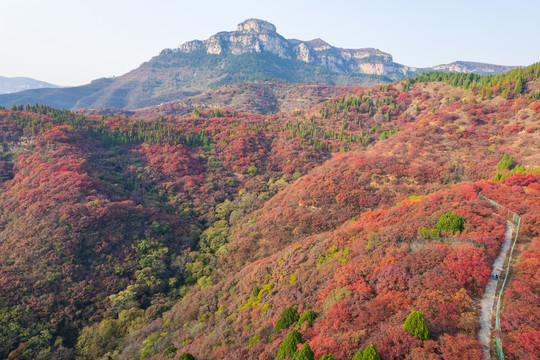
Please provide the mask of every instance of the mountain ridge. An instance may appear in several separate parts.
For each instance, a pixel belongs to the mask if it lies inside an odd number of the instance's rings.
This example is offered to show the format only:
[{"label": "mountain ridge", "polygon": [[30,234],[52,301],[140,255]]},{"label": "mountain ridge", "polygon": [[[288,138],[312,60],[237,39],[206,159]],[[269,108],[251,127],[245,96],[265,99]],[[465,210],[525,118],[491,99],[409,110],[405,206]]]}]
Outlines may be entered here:
[{"label": "mountain ridge", "polygon": [[6,94],[18,92],[26,90],[42,88],[58,88],[61,86],[27,77],[8,77],[0,76],[0,94]]},{"label": "mountain ridge", "polygon": [[[436,68],[417,68],[395,63],[391,54],[373,48],[345,49],[335,47],[320,39],[305,41],[294,39],[287,39],[278,33],[274,25],[262,20],[248,19],[238,25],[235,31],[222,31],[204,40],[189,41],[174,49],[165,49],[159,54],[130,72],[114,78],[98,79],[86,85],[71,88],[30,90],[12,94],[0,95],[0,105],[5,106],[40,103],[55,107],[75,110],[82,108],[102,108],[139,109],[196,95],[222,85],[261,80],[275,80],[293,83],[320,83],[326,85],[351,86],[372,86],[387,83]],[[436,66],[444,71],[460,70],[465,72],[498,73],[509,70],[514,67],[466,62],[457,62]]]}]

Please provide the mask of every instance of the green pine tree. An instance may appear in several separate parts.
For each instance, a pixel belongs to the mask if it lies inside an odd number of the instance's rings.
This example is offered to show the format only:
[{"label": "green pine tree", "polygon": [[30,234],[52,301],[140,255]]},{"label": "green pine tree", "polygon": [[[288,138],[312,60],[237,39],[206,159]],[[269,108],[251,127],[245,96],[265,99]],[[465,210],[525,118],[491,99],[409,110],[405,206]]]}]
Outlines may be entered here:
[{"label": "green pine tree", "polygon": [[314,353],[307,342],[303,345],[303,346],[301,350],[297,351],[292,358],[292,360],[314,360]]},{"label": "green pine tree", "polygon": [[429,339],[429,332],[425,318],[423,313],[419,311],[415,311],[410,313],[403,326],[403,329],[408,332],[412,335],[417,336],[420,340],[425,340]]},{"label": "green pine tree", "polygon": [[362,356],[362,360],[380,360],[380,357],[377,351],[373,345],[370,345],[363,351]]},{"label": "green pine tree", "polygon": [[284,359],[287,356],[293,356],[298,350],[298,344],[305,342],[302,336],[303,335],[294,328],[283,341],[279,346],[277,355],[276,360]]},{"label": "green pine tree", "polygon": [[284,329],[288,329],[293,323],[298,321],[300,317],[296,308],[291,307],[287,307],[289,308],[284,309],[279,320],[278,321],[275,327],[275,332],[278,332]]},{"label": "green pine tree", "polygon": [[443,231],[452,231],[453,233],[460,232],[464,230],[465,219],[459,215],[451,212],[442,215],[438,220],[436,225],[436,229],[439,233]]},{"label": "green pine tree", "polygon": [[515,95],[520,94],[523,92],[523,86],[521,78],[518,78],[515,85],[514,89],[514,93]]},{"label": "green pine tree", "polygon": [[364,350],[359,349],[357,353],[354,356],[352,360],[380,360],[380,356],[379,356],[377,351],[373,345],[370,345]]},{"label": "green pine tree", "polygon": [[308,322],[311,327],[317,317],[317,315],[312,309],[308,309],[302,314],[298,321],[298,326],[300,326],[306,321]]},{"label": "green pine tree", "polygon": [[335,358],[333,354],[327,354],[329,355],[324,355],[318,360],[335,360]]},{"label": "green pine tree", "polygon": [[353,356],[352,360],[362,360],[363,350],[361,349],[360,348],[354,356]]},{"label": "green pine tree", "polygon": [[499,162],[496,167],[496,170],[508,170],[512,169],[515,165],[515,161],[513,157],[505,153],[503,156],[503,157]]},{"label": "green pine tree", "polygon": [[184,354],[180,356],[178,360],[195,360],[194,356],[192,354],[188,353],[184,353]]}]

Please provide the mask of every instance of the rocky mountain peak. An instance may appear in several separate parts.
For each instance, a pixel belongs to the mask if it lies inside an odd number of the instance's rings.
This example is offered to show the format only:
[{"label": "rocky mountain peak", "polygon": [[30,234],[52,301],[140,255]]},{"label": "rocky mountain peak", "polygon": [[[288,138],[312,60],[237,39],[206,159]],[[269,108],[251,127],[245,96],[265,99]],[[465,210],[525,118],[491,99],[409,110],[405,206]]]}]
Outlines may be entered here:
[{"label": "rocky mountain peak", "polygon": [[276,32],[276,27],[267,21],[251,18],[238,24],[236,31],[226,31],[220,32],[203,41],[196,40],[185,43],[179,46],[178,51],[186,53],[197,51],[204,51],[208,54],[215,55],[240,55],[248,53],[265,53],[275,55],[282,59],[295,60],[324,67],[333,72],[342,73],[374,74],[401,77],[411,73],[414,69],[394,63],[390,54],[372,48],[358,49],[343,49],[335,47],[318,38],[310,41],[305,41],[294,39],[287,39]]},{"label": "rocky mountain peak", "polygon": [[266,21],[252,18],[244,21],[237,26],[237,31],[240,32],[273,33],[276,33],[276,27],[272,24]]}]

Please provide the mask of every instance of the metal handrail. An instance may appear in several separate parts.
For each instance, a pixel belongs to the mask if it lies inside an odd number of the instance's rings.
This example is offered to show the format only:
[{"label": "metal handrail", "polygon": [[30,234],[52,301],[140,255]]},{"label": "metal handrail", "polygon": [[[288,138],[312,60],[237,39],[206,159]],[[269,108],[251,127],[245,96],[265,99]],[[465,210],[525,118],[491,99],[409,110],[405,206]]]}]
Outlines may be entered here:
[{"label": "metal handrail", "polygon": [[[496,310],[495,325],[495,330],[500,330],[500,320],[499,316],[500,312],[500,308],[502,301],[502,297],[503,293],[509,274],[510,269],[510,265],[515,245],[518,237],[521,220],[521,216],[505,207],[490,199],[486,197],[479,192],[479,199],[488,201],[495,207],[500,210],[503,209],[508,213],[512,215],[512,222],[517,225],[514,240],[510,252],[508,259],[506,268],[506,272],[503,283],[499,292]],[[499,337],[495,334],[496,341],[497,353],[499,360],[504,360],[504,354],[503,349],[502,342]]]}]

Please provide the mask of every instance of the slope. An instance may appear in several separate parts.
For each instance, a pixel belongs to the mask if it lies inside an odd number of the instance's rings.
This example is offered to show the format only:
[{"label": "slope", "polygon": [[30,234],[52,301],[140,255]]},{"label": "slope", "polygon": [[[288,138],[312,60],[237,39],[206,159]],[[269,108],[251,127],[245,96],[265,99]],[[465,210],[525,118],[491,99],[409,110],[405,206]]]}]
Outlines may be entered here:
[{"label": "slope", "polygon": [[[3,149],[1,164],[0,269],[2,318],[2,357],[23,358],[160,358],[188,350],[200,358],[272,358],[289,330],[274,333],[274,327],[284,308],[313,309],[319,317],[297,327],[318,356],[331,352],[344,359],[372,344],[384,358],[464,353],[474,356],[483,349],[474,338],[479,324],[475,308],[504,234],[504,222],[493,216],[491,206],[477,199],[477,191],[484,189],[495,196],[507,186],[528,196],[536,191],[539,176],[531,174],[525,190],[516,180],[526,175],[516,174],[539,167],[538,148],[539,106],[530,90],[521,95],[515,90],[518,76],[527,90],[537,76],[530,68],[493,84],[491,100],[477,88],[465,89],[438,82],[405,81],[361,91],[302,112],[264,116],[215,109],[144,121],[127,117],[86,116],[41,106],[1,109]],[[423,311],[432,339],[425,342],[402,331],[402,323],[412,310]],[[527,167],[501,171],[512,175],[502,182],[482,180],[494,178],[498,161],[507,153]],[[458,231],[437,231],[440,218],[451,211],[465,219],[465,226]],[[535,212],[534,201],[523,213]]]}]

